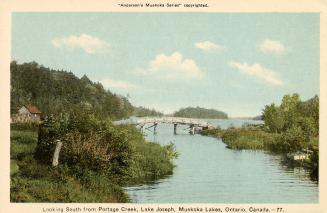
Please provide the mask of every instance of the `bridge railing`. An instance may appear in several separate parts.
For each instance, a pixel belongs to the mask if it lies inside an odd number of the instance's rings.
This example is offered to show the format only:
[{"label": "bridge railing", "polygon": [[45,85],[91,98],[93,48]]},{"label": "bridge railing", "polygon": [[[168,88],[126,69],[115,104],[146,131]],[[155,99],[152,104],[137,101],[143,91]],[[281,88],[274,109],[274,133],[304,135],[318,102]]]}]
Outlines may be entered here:
[{"label": "bridge railing", "polygon": [[136,124],[140,125],[150,123],[172,123],[190,125],[207,126],[209,125],[208,122],[205,122],[198,119],[185,118],[177,117],[164,117],[160,118],[148,118],[138,119],[136,122]]}]

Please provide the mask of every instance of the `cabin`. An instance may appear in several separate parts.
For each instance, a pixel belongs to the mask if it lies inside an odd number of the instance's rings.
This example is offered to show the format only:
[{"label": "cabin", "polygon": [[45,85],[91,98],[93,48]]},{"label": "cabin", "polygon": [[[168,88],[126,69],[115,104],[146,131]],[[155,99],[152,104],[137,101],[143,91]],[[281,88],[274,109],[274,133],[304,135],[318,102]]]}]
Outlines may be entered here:
[{"label": "cabin", "polygon": [[17,114],[12,118],[12,122],[17,123],[31,123],[36,122],[36,123],[40,122],[41,118],[41,112],[36,106],[32,105],[24,105],[19,109]]}]

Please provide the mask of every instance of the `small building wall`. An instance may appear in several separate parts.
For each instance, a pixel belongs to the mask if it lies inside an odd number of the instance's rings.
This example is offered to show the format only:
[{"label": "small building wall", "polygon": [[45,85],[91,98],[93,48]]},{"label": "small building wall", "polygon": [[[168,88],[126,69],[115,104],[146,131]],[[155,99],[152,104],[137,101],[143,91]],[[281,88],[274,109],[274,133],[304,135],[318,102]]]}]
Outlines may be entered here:
[{"label": "small building wall", "polygon": [[26,115],[31,114],[25,106],[21,107],[18,111],[18,114],[22,115]]},{"label": "small building wall", "polygon": [[18,114],[14,115],[11,119],[11,122],[14,123],[37,123],[41,121],[40,116],[36,114]]},{"label": "small building wall", "polygon": [[18,113],[12,116],[11,121],[13,123],[39,123],[41,120],[41,114],[39,113],[32,113],[24,106],[18,110]]}]

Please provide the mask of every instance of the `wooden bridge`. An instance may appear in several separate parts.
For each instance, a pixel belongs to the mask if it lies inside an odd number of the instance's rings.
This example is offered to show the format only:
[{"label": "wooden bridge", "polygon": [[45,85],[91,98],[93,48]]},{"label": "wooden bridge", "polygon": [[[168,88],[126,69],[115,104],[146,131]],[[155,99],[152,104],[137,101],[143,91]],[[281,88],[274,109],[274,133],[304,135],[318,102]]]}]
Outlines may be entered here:
[{"label": "wooden bridge", "polygon": [[115,121],[114,124],[131,124],[135,125],[139,128],[141,132],[144,132],[144,129],[148,129],[153,128],[153,132],[156,133],[157,125],[161,123],[172,124],[174,128],[174,134],[177,134],[177,126],[180,125],[188,126],[189,128],[189,132],[190,134],[194,134],[199,131],[213,127],[207,123],[209,122],[205,122],[198,119],[189,118],[175,117],[159,117],[161,118],[155,117],[148,117],[146,118],[140,118],[124,120],[119,121]]}]

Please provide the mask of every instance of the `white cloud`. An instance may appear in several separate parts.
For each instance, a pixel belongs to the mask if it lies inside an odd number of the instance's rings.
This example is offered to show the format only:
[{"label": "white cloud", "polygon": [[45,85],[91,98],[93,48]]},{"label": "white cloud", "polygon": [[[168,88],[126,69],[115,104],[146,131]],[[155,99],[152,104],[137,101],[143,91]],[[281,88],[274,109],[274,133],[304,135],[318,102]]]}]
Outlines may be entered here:
[{"label": "white cloud", "polygon": [[183,54],[176,52],[171,55],[160,54],[155,57],[155,59],[151,60],[148,64],[147,68],[144,69],[140,68],[137,69],[136,72],[144,75],[152,75],[156,76],[160,78],[169,79],[187,78],[200,79],[203,75],[203,73],[197,65],[196,62],[190,59],[183,58]]},{"label": "white cloud", "polygon": [[112,89],[117,89],[128,90],[139,89],[140,87],[140,86],[124,81],[109,79],[103,79],[99,81],[103,86]]},{"label": "white cloud", "polygon": [[284,82],[280,79],[279,74],[272,70],[270,70],[257,63],[252,65],[248,65],[247,63],[243,63],[233,62],[233,61],[229,63],[229,66],[238,70],[241,72],[251,76],[253,76],[263,80],[269,83],[280,86],[284,84]]},{"label": "white cloud", "polygon": [[271,53],[273,54],[277,54],[279,55],[285,53],[287,50],[287,48],[279,41],[268,39],[266,39],[260,43],[259,46],[259,50],[264,53],[267,54]]},{"label": "white cloud", "polygon": [[82,34],[79,36],[71,35],[67,37],[55,38],[51,41],[52,45],[57,48],[67,48],[72,50],[75,49],[83,49],[86,53],[90,54],[94,54],[104,52],[108,50],[110,46],[107,42],[95,37],[86,34]]},{"label": "white cloud", "polygon": [[222,46],[209,41],[204,41],[202,42],[198,42],[194,44],[195,47],[201,49],[205,51],[218,50],[225,50],[226,48]]}]

